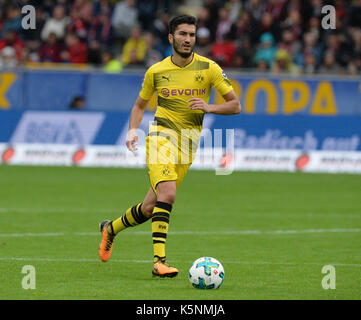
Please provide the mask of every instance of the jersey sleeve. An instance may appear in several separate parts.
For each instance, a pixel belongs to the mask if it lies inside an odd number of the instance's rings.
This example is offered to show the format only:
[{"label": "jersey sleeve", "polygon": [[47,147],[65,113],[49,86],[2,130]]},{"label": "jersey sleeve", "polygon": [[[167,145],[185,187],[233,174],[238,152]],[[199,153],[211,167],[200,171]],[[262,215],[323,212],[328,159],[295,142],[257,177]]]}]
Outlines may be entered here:
[{"label": "jersey sleeve", "polygon": [[155,89],[154,87],[153,74],[151,70],[149,68],[145,74],[142,85],[142,88],[139,94],[140,97],[145,100],[150,100],[152,97],[154,93]]},{"label": "jersey sleeve", "polygon": [[222,96],[228,93],[233,90],[233,88],[225,73],[217,63],[212,63],[211,71],[212,73],[212,84],[215,88]]}]

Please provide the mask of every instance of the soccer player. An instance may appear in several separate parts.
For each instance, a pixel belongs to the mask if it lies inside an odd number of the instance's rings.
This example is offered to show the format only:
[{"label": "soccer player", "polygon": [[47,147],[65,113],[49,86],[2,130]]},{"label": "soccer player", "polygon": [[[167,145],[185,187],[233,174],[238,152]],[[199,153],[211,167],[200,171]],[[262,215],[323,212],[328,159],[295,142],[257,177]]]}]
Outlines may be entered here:
[{"label": "soccer player", "polygon": [[[173,55],[153,65],[146,71],[142,88],[131,112],[129,123],[129,129],[126,144],[129,150],[133,152],[137,150],[138,136],[136,131],[140,124],[148,102],[157,90],[158,100],[154,121],[150,126],[148,135],[146,139],[146,156],[150,183],[150,187],[143,201],[127,209],[124,215],[113,221],[105,220],[100,225],[102,238],[99,250],[100,259],[105,262],[109,260],[112,252],[114,238],[120,231],[143,223],[151,219],[154,256],[154,266],[152,272],[154,276],[167,277],[173,277],[178,274],[178,270],[167,263],[165,249],[166,240],[172,208],[175,201],[177,189],[187,172],[193,160],[199,142],[203,119],[205,113],[228,115],[238,114],[241,110],[240,103],[230,83],[221,68],[214,62],[193,52],[196,40],[197,23],[196,18],[188,15],[182,15],[174,18],[170,21],[168,39],[173,48]],[[225,102],[221,104],[208,104],[212,86],[224,97]]]}]

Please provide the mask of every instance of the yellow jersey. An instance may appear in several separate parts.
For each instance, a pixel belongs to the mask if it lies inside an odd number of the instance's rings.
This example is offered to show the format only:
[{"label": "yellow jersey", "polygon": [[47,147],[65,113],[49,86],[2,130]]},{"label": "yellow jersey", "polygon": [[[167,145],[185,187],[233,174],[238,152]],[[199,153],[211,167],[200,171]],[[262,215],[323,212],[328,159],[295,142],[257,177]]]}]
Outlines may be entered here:
[{"label": "yellow jersey", "polygon": [[[145,100],[150,100],[156,91],[158,96],[157,107],[154,118],[156,125],[149,129],[149,135],[155,135],[165,128],[175,131],[179,137],[188,138],[193,146],[193,153],[196,149],[199,141],[204,115],[203,110],[193,110],[189,109],[190,102],[187,101],[193,97],[202,98],[207,104],[213,87],[223,96],[233,90],[232,86],[220,66],[213,61],[197,54],[193,52],[193,58],[191,62],[184,67],[180,67],[173,63],[170,56],[161,61],[153,65],[146,71],[141,90],[139,96]],[[178,147],[180,147],[179,140],[177,141]],[[188,132],[192,129],[192,133]]]}]

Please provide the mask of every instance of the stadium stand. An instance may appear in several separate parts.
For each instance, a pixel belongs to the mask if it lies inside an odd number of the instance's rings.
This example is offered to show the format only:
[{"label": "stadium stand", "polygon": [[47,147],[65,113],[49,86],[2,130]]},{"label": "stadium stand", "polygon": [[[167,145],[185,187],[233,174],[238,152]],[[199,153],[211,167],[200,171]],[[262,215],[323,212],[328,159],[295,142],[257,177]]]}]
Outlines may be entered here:
[{"label": "stadium stand", "polygon": [[[104,0],[22,0],[18,1],[0,0],[0,68],[11,68],[30,65],[47,66],[54,64],[64,66],[84,64],[93,68],[102,68],[107,65],[109,58],[101,58],[110,54],[117,59],[119,64],[115,70],[120,71],[135,67],[147,67],[172,53],[167,40],[167,23],[174,14],[189,13],[197,16],[199,21],[198,44],[196,51],[215,60],[224,68],[236,68],[240,70],[256,70],[261,72],[303,74],[327,73],[356,75],[361,73],[361,0],[348,1],[344,0],[325,1],[321,0],[232,0],[170,1],[124,0],[120,1]],[[36,29],[23,30],[21,26],[21,8],[28,3],[36,8]],[[327,4],[335,5],[336,11],[336,30],[325,30],[321,27],[322,15],[321,8]]]}]

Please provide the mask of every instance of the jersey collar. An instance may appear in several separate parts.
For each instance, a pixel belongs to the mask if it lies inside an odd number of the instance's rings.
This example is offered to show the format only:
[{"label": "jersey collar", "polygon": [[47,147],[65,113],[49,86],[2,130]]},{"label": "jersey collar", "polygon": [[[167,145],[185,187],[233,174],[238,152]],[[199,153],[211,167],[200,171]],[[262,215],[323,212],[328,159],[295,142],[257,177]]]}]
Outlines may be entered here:
[{"label": "jersey collar", "polygon": [[193,64],[194,60],[195,62],[196,53],[193,52],[193,57],[191,61],[186,65],[183,67],[178,66],[178,65],[173,62],[172,57],[173,56],[172,54],[169,58],[171,64],[176,67],[180,69],[184,69],[188,67]]}]

